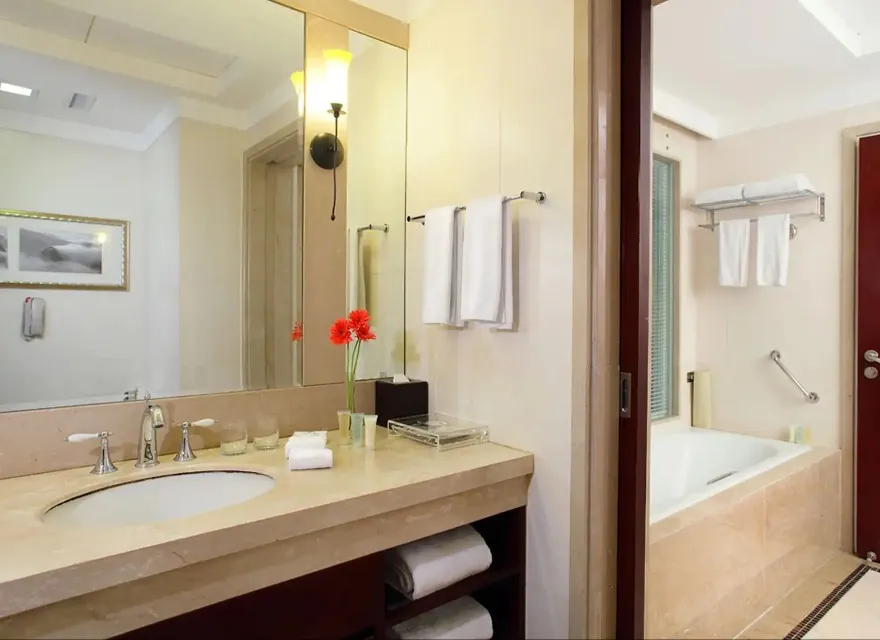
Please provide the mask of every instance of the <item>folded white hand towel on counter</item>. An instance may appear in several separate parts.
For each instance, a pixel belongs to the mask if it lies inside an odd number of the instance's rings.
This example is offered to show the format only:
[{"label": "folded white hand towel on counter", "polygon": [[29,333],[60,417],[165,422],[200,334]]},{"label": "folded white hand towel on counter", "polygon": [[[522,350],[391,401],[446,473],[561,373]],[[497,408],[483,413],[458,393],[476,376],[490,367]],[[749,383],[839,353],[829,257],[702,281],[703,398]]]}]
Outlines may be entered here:
[{"label": "folded white hand towel on counter", "polygon": [[417,599],[444,588],[465,578],[488,569],[492,561],[491,551],[482,537],[472,526],[468,525],[396,547],[385,553],[386,571],[386,582],[409,599]]},{"label": "folded white hand towel on counter", "polygon": [[315,431],[313,432],[296,432],[290,437],[285,445],[285,455],[289,458],[289,454],[292,449],[320,449],[326,447],[327,439],[327,431]]},{"label": "folded white hand towel on counter", "polygon": [[394,626],[391,630],[390,636],[402,640],[490,640],[493,636],[492,620],[488,610],[471,597],[467,596],[448,603]]},{"label": "folded white hand towel on counter", "polygon": [[289,451],[287,461],[289,471],[302,470],[331,468],[333,464],[333,454],[332,450],[325,448],[295,448]]}]

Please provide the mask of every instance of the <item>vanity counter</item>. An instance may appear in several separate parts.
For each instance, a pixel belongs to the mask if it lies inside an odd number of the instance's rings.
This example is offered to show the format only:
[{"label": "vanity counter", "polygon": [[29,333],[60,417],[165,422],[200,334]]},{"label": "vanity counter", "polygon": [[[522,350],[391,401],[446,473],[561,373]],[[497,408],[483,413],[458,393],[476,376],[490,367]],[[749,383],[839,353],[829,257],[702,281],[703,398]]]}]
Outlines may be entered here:
[{"label": "vanity counter", "polygon": [[[135,469],[132,461],[118,463],[119,472],[97,477],[85,468],[0,480],[0,543],[4,552],[0,570],[0,637],[104,636],[121,633],[209,604],[334,565],[490,515],[524,505],[534,460],[531,454],[489,443],[443,452],[402,439],[388,438],[384,429],[378,429],[376,450],[338,446],[330,433],[335,465],[332,469],[288,472],[282,447],[225,458],[216,449],[197,452],[197,460],[175,464],[168,455],[154,469]],[[42,516],[49,508],[71,498],[99,489],[144,478],[211,470],[247,470],[273,476],[275,488],[247,502],[186,518],[136,526],[86,527],[43,523]]]}]

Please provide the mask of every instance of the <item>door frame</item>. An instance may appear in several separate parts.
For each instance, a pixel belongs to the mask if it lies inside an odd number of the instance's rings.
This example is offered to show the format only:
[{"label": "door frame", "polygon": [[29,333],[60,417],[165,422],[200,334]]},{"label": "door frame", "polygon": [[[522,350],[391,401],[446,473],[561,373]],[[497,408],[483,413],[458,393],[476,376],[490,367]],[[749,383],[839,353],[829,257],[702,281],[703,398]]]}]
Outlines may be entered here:
[{"label": "door frame", "polygon": [[619,429],[618,496],[617,605],[616,615],[617,638],[643,638],[645,631],[645,604],[648,488],[649,398],[651,220],[651,177],[652,161],[651,138],[652,106],[652,0],[626,0],[621,2],[620,29],[620,356],[622,404]]}]

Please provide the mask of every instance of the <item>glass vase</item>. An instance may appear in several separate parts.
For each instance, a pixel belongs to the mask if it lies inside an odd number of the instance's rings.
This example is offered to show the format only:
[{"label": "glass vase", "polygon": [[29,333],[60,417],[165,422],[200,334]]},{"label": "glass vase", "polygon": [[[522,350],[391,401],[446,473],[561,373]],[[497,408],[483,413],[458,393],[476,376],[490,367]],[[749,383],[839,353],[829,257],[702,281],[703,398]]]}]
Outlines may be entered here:
[{"label": "glass vase", "polygon": [[351,442],[355,447],[359,447],[363,446],[364,424],[364,413],[351,413]]}]

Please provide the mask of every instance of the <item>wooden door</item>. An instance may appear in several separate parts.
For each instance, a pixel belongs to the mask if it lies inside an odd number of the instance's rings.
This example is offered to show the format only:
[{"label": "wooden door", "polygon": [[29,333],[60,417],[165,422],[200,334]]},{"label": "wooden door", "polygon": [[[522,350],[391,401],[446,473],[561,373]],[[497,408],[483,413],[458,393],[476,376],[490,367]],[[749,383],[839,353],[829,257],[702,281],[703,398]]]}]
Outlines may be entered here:
[{"label": "wooden door", "polygon": [[858,145],[857,219],[856,336],[856,385],[855,526],[857,555],[864,558],[871,553],[880,556],[880,457],[880,376],[871,379],[874,372],[880,370],[880,362],[869,362],[880,349],[880,135],[860,138]]},{"label": "wooden door", "polygon": [[622,0],[621,6],[620,36],[620,129],[621,151],[620,182],[621,224],[620,335],[621,396],[618,465],[617,638],[644,638],[648,460],[649,394],[651,219],[652,192],[651,185],[652,159],[650,139],[652,110],[651,53],[651,0]]}]

